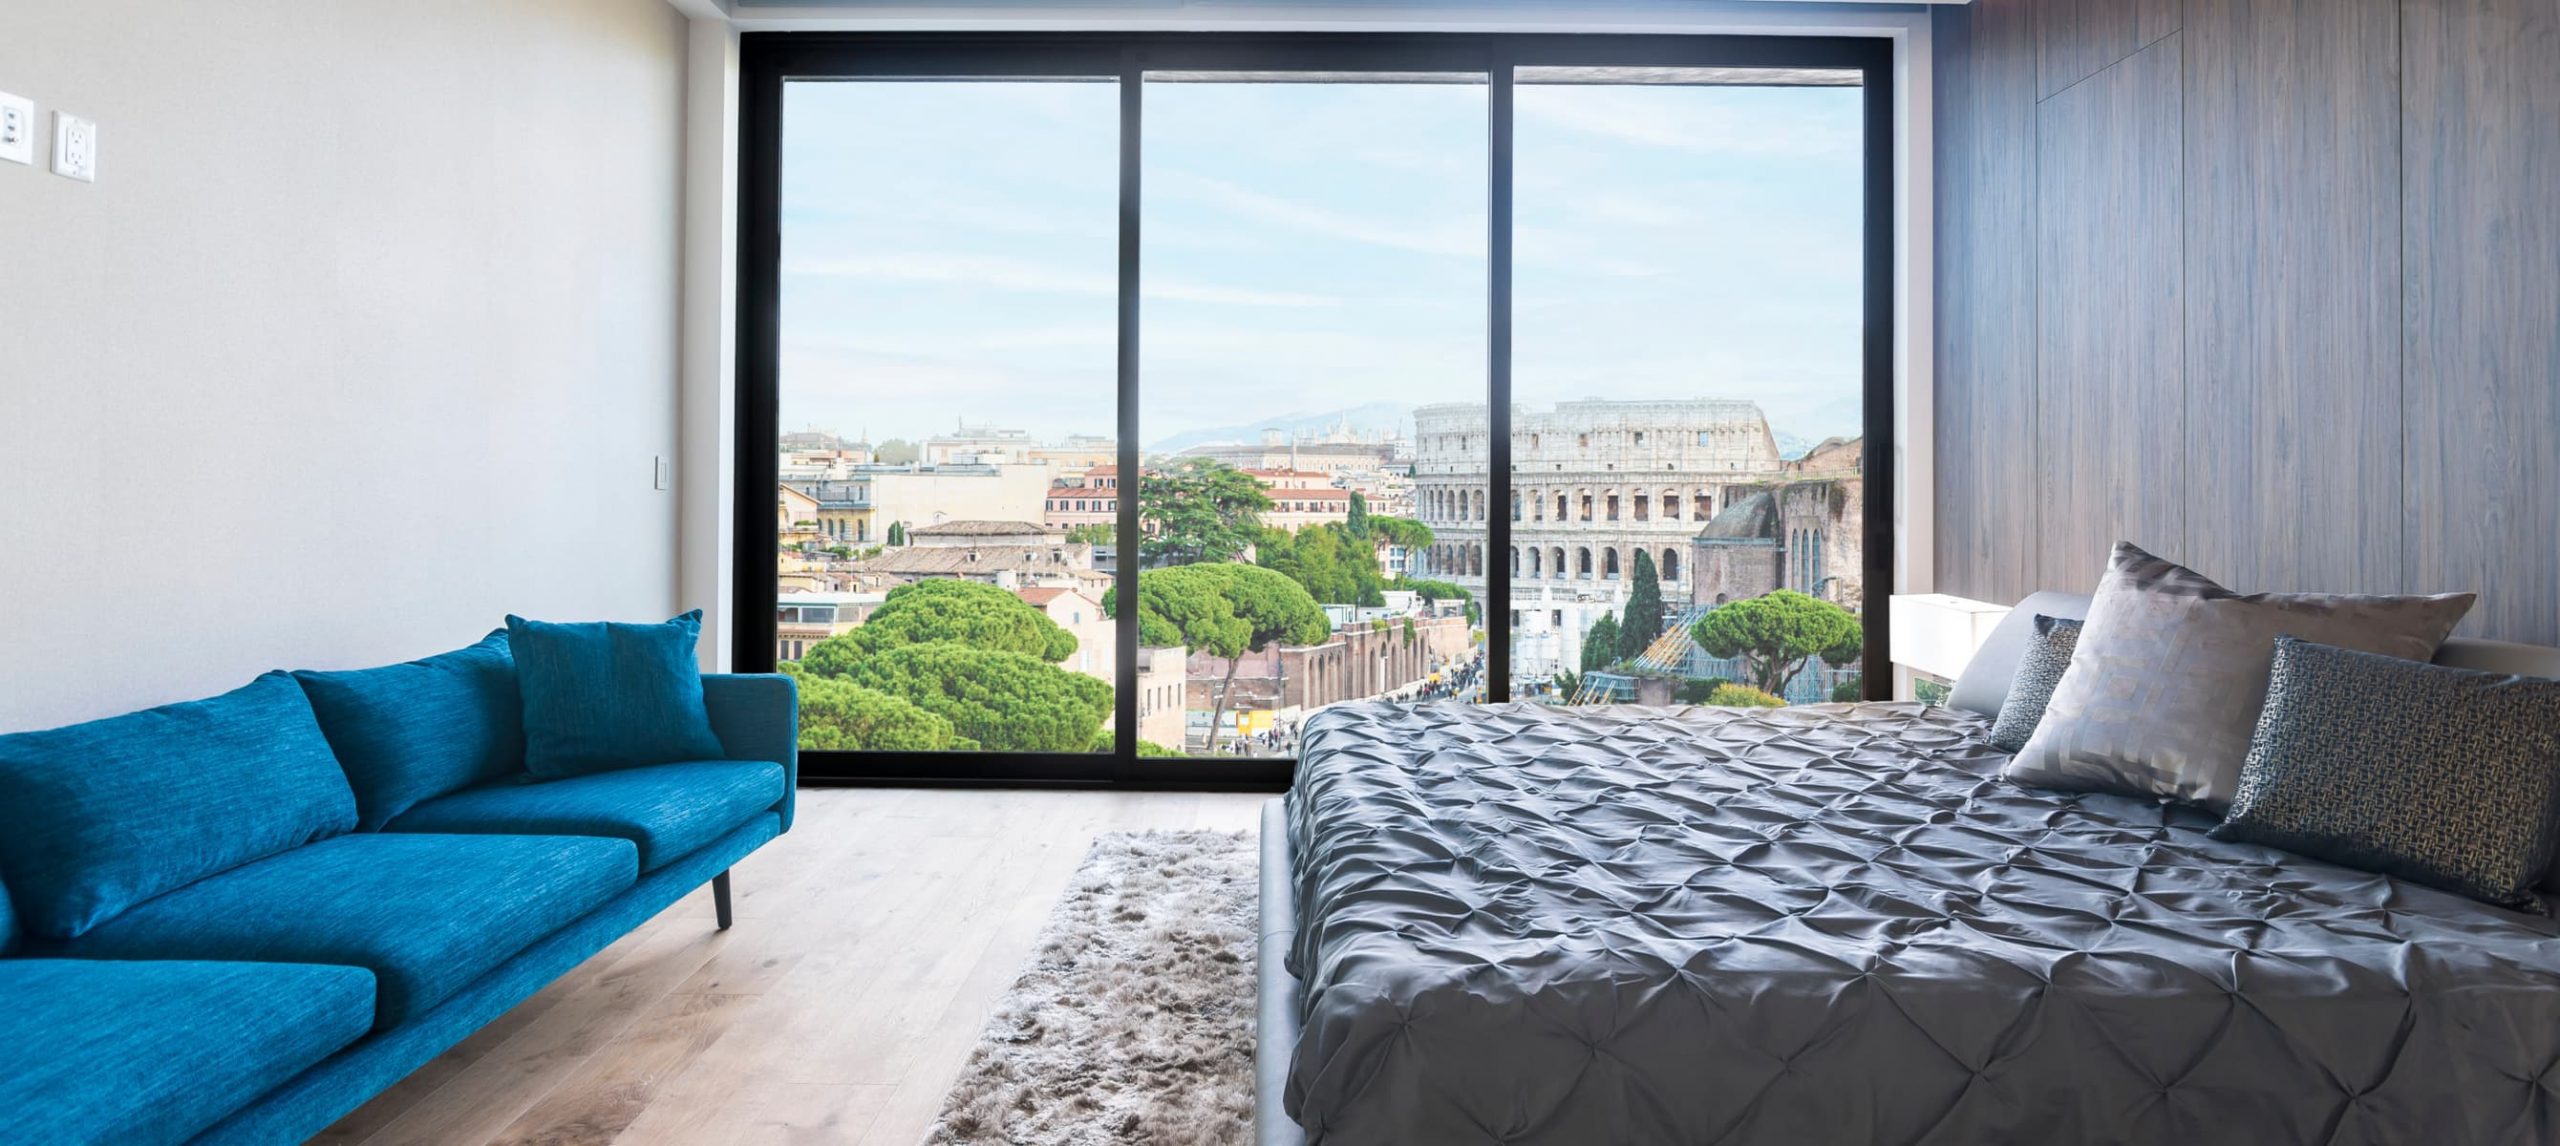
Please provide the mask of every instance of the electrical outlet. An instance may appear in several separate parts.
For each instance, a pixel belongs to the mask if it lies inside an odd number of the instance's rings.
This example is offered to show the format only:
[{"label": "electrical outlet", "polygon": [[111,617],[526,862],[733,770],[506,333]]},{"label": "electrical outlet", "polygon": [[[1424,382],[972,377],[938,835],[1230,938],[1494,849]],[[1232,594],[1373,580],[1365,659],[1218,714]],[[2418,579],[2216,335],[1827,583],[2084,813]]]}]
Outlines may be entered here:
[{"label": "electrical outlet", "polygon": [[34,157],[35,114],[33,101],[22,97],[0,92],[0,160],[32,165]]},{"label": "electrical outlet", "polygon": [[57,111],[55,115],[52,169],[56,174],[86,182],[94,181],[97,161],[98,129],[94,122]]}]

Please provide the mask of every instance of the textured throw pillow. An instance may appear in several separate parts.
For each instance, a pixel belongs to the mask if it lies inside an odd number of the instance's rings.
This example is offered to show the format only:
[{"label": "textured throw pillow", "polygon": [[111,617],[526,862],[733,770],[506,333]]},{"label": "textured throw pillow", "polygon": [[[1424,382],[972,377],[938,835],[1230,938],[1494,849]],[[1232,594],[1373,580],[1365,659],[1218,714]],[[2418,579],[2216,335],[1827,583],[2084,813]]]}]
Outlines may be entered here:
[{"label": "textured throw pillow", "polygon": [[57,940],[73,939],[145,900],[229,869],[353,829],[358,815],[351,791],[299,685],[286,673],[270,672],[227,694],[50,730],[0,736],[0,871],[27,933]]},{"label": "textured throw pillow", "polygon": [[2500,905],[2539,911],[2533,890],[2560,843],[2560,682],[2447,668],[2279,637],[2267,700],[2227,818],[2210,833],[2217,839],[2262,844],[2418,882]]},{"label": "textured throw pillow", "polygon": [[361,830],[376,830],[417,803],[522,770],[525,754],[521,701],[507,632],[501,628],[470,647],[410,662],[355,671],[301,671],[296,673],[356,795]]},{"label": "textured throw pillow", "polygon": [[2007,693],[1988,736],[1992,745],[2012,754],[2021,750],[2041,720],[2051,696],[2069,666],[2082,625],[2080,620],[2039,615],[2032,618],[2032,629]]},{"label": "textured throw pillow", "polygon": [[2473,595],[2369,596],[2310,594],[2237,594],[2181,566],[2120,542],[2092,601],[2068,672],[2055,689],[2039,725],[2004,773],[2023,785],[2171,798],[2218,811],[2229,804],[2265,699],[2275,637],[2287,634],[2325,644],[2422,662],[2428,660],[2474,602]]},{"label": "textured throw pillow", "polygon": [[695,655],[701,615],[698,609],[661,624],[535,622],[511,615],[506,619],[523,707],[527,771],[539,778],[560,778],[638,766],[720,758],[726,754],[710,723]]}]

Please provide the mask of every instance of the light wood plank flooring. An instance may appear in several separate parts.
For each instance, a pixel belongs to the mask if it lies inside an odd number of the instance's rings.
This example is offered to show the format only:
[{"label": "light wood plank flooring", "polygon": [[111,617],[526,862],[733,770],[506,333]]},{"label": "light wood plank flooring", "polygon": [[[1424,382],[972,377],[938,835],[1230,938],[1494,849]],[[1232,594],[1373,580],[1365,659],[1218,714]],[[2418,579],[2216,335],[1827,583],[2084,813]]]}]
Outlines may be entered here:
[{"label": "light wood plank flooring", "polygon": [[735,927],[717,933],[708,888],[693,893],[314,1139],[349,1144],[878,1144],[914,1146],[928,1129],[993,1003],[1010,983],[1091,840],[1104,831],[1168,828],[1253,829],[1265,795],[1227,793],[804,789],[795,828],[734,869]]}]

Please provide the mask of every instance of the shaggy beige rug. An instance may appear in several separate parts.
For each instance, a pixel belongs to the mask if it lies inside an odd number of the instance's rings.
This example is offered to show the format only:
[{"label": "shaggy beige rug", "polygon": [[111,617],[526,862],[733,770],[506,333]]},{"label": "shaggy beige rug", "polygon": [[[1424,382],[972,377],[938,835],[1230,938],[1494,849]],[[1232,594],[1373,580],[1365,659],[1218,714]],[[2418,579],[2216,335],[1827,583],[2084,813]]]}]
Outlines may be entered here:
[{"label": "shaggy beige rug", "polygon": [[1248,1142],[1252,1131],[1258,852],[1248,832],[1182,831],[1110,834],[1098,839],[1074,877],[1023,973],[998,1005],[927,1142],[1019,1146],[1201,1146]]}]

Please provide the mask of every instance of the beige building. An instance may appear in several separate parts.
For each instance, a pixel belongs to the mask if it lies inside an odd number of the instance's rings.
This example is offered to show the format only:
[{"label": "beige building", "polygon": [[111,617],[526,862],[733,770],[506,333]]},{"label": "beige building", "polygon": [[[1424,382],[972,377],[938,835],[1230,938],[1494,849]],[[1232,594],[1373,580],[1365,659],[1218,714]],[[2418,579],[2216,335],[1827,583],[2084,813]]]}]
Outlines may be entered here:
[{"label": "beige building", "polygon": [[777,660],[787,662],[802,660],[809,648],[826,639],[852,630],[868,619],[886,597],[880,592],[784,592],[777,597]]},{"label": "beige building", "polygon": [[1079,588],[1096,601],[1112,582],[1110,576],[1094,569],[1093,545],[1066,542],[1062,531],[1031,521],[971,521],[918,527],[908,535],[909,544],[889,547],[845,567],[867,588],[938,578],[968,579],[1012,589],[1029,586],[1062,586]]},{"label": "beige building", "polygon": [[[1417,409],[1414,491],[1418,517],[1434,529],[1436,541],[1417,559],[1415,575],[1450,580],[1481,594],[1489,560],[1508,561],[1512,572],[1514,677],[1535,680],[1580,664],[1581,637],[1602,614],[1622,611],[1637,551],[1652,558],[1665,601],[1686,602],[1695,596],[1693,542],[1723,510],[1774,485],[1812,476],[1807,467],[1852,467],[1860,446],[1854,439],[1828,441],[1797,463],[1783,459],[1759,406],[1745,400],[1699,399],[1675,401],[1585,401],[1558,403],[1552,410],[1516,410],[1512,420],[1514,479],[1507,505],[1488,504],[1489,426],[1485,407],[1467,403]],[[1513,546],[1503,555],[1485,552],[1486,523],[1493,512],[1510,513]]]},{"label": "beige building", "polygon": [[1187,653],[1181,646],[1151,647],[1141,646],[1138,657],[1138,688],[1139,734],[1141,739],[1169,749],[1183,750],[1186,733]]},{"label": "beige building", "polygon": [[835,543],[863,545],[885,543],[892,523],[910,530],[957,520],[1039,520],[1049,484],[1046,468],[1036,464],[1022,464],[862,467],[843,479],[787,480],[784,484],[817,503],[821,531]]},{"label": "beige building", "polygon": [[1312,525],[1347,522],[1350,491],[1336,486],[1332,474],[1317,471],[1292,469],[1248,469],[1243,471],[1261,484],[1273,505],[1260,516],[1265,527],[1292,531]]},{"label": "beige building", "polygon": [[1059,479],[1047,492],[1042,520],[1045,524],[1061,530],[1088,525],[1110,526],[1116,524],[1120,497],[1119,479],[1116,465],[1096,465],[1074,479]]},{"label": "beige building", "polygon": [[1076,638],[1078,647],[1061,666],[1111,683],[1115,681],[1116,623],[1104,614],[1099,598],[1080,586],[1026,586],[1013,589],[1016,596],[1036,608]]}]

